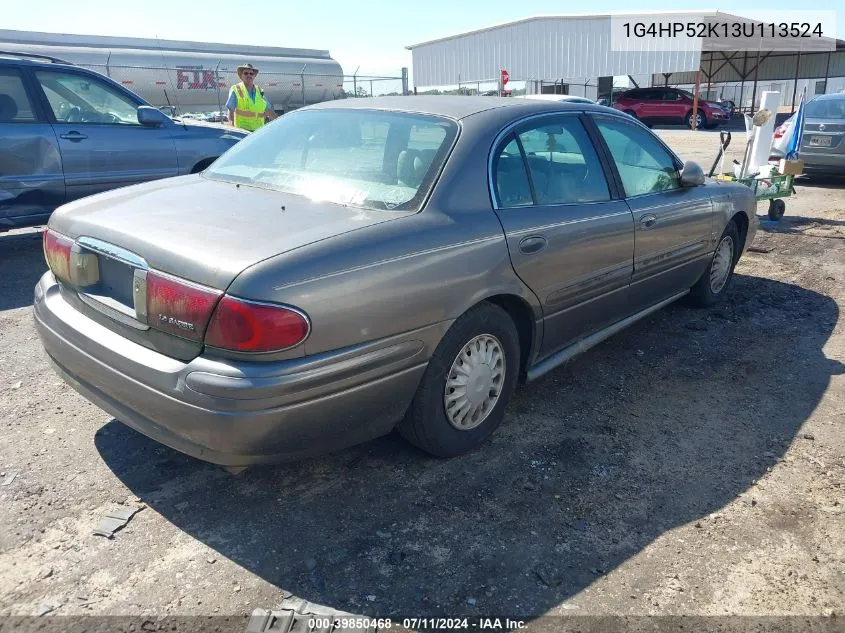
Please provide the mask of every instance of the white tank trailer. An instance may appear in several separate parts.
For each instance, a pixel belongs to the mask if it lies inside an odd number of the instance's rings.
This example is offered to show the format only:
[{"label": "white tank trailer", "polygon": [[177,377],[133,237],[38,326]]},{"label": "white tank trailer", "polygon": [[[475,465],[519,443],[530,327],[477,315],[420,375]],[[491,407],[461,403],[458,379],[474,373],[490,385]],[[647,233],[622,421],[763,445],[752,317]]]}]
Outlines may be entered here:
[{"label": "white tank trailer", "polygon": [[170,108],[180,113],[220,111],[224,108],[230,86],[238,81],[236,70],[238,65],[249,62],[261,70],[257,82],[271,101],[276,111],[282,113],[301,106],[338,98],[343,88],[343,69],[325,50],[299,49],[106,36],[79,35],[0,30],[0,51],[33,54],[54,57],[109,76],[157,107]]}]

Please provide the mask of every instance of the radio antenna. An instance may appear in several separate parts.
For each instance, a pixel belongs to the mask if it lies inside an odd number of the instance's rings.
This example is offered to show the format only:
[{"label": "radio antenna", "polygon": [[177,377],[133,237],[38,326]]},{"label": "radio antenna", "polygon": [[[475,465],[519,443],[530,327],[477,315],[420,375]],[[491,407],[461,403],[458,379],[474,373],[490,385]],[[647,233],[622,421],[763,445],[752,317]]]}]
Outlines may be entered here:
[{"label": "radio antenna", "polygon": [[[165,73],[169,82],[171,78],[164,54],[163,47],[161,44],[159,36],[156,34],[156,40],[158,44],[162,59],[162,63],[164,68]],[[176,114],[178,117],[181,113],[181,108],[178,102],[176,92],[178,92],[178,85],[175,91],[174,89],[174,99]],[[164,93],[170,107],[173,108],[167,95],[166,89],[165,88]],[[179,122],[183,125],[183,128],[187,129],[187,126],[182,118]]]}]

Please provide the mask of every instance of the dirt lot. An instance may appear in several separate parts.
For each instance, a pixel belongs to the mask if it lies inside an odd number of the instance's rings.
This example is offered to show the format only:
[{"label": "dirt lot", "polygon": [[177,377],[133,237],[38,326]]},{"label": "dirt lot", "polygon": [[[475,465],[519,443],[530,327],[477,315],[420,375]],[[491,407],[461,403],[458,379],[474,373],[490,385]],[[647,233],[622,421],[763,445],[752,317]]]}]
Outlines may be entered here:
[{"label": "dirt lot", "polygon": [[[116,422],[64,385],[48,366],[31,321],[32,289],[44,266],[37,233],[0,236],[0,615],[146,614],[243,614],[276,604],[288,593],[342,610],[381,616],[595,614],[731,614],[836,615],[845,619],[845,335],[839,313],[845,302],[845,186],[841,183],[800,184],[781,224],[764,222],[753,251],[742,260],[729,303],[705,312],[675,304],[516,393],[503,427],[480,452],[447,462],[425,456],[392,436],[330,456],[291,465],[255,469],[237,477],[164,448]],[[718,135],[673,130],[660,132],[682,155],[710,167]],[[112,540],[91,533],[114,504],[144,507]]]}]

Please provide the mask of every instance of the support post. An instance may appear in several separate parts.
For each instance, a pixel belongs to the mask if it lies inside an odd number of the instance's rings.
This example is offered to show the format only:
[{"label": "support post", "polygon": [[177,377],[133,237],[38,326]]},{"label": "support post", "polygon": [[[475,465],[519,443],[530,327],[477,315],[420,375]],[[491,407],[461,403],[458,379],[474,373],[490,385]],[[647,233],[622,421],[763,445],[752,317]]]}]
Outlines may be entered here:
[{"label": "support post", "polygon": [[700,83],[700,78],[701,70],[699,69],[696,73],[696,77],[694,91],[693,107],[691,117],[690,126],[692,130],[697,130],[698,106],[699,101]]},{"label": "support post", "polygon": [[755,68],[754,77],[753,90],[750,111],[752,117],[755,112],[755,106],[758,83],[758,76],[760,61],[760,49],[758,48]]},{"label": "support post", "polygon": [[799,50],[796,61],[795,73],[792,100],[791,113],[794,113],[796,108],[795,103],[797,92],[797,86],[799,78],[800,72],[801,51]]},{"label": "support post", "polygon": [[708,80],[707,85],[707,96],[706,100],[710,100],[710,96],[712,80],[713,72],[713,54],[711,51],[710,56],[710,61],[708,74],[707,79]]},{"label": "support post", "polygon": [[739,96],[738,110],[741,114],[743,107],[744,87],[744,83],[747,76],[747,63],[748,59],[747,55],[747,51],[744,51],[743,66],[743,70],[741,75],[740,98]]},{"label": "support post", "polygon": [[303,108],[306,104],[305,89],[305,71],[307,67],[307,64],[303,66],[300,74],[301,80],[301,99]]},{"label": "support post", "polygon": [[824,94],[828,93],[827,92],[829,76],[831,56],[831,51],[828,51],[824,81]]}]

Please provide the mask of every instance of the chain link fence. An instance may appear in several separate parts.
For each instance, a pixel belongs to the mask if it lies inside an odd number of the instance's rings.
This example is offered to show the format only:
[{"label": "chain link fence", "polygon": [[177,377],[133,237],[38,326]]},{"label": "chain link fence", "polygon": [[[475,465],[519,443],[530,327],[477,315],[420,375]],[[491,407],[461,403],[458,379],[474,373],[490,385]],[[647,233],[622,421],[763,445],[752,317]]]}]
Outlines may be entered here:
[{"label": "chain link fence", "polygon": [[[232,86],[240,81],[235,70],[221,67],[181,66],[174,67],[154,66],[129,66],[109,64],[79,65],[110,77],[152,104],[173,114],[223,112]],[[286,73],[261,71],[256,81],[277,112],[285,112],[305,105],[338,99],[407,94],[407,68],[399,76],[350,75],[302,73]]]},{"label": "chain link fence", "polygon": [[442,86],[437,88],[417,90],[417,94],[444,94],[494,96],[518,96],[536,94],[554,94],[584,96],[594,100],[598,98],[598,85],[595,79],[583,79],[555,80],[527,78],[520,78],[511,76],[506,84],[502,86],[497,78],[462,80],[451,86]]}]

